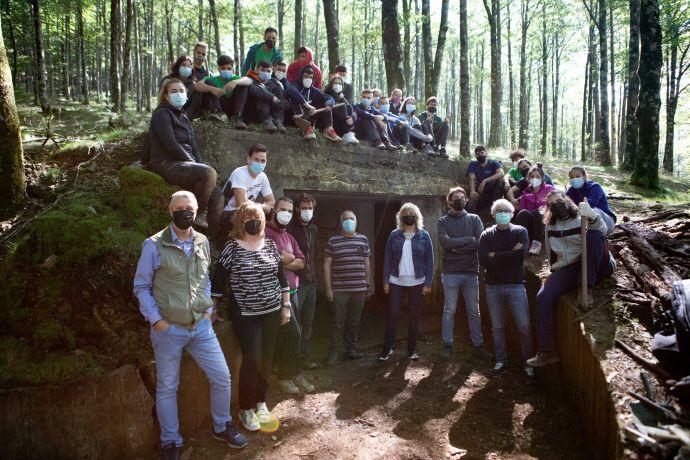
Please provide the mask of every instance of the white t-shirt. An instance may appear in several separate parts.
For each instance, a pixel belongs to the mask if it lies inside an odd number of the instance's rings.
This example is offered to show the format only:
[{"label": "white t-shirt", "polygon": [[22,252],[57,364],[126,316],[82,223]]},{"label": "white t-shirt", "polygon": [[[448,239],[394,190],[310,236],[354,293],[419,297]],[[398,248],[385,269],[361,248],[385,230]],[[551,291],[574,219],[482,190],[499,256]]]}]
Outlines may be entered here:
[{"label": "white t-shirt", "polygon": [[[247,200],[255,202],[260,193],[264,197],[272,194],[268,176],[263,172],[258,175],[254,178],[251,177],[247,166],[243,166],[235,169],[231,174],[225,186],[245,190]],[[236,200],[233,193],[232,197],[228,202],[224,209],[226,211],[233,211],[237,209]]]},{"label": "white t-shirt", "polygon": [[425,282],[425,277],[417,278],[415,276],[414,264],[412,256],[411,241],[412,237],[414,237],[414,233],[405,233],[406,238],[403,245],[401,258],[399,264],[399,276],[390,276],[390,283],[405,287],[416,286]]}]

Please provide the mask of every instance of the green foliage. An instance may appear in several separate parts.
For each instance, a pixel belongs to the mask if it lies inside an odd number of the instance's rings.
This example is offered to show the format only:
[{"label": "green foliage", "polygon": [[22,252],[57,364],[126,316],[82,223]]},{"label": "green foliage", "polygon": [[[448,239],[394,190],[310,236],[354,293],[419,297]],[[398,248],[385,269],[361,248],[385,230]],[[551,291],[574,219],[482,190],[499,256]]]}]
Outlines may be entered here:
[{"label": "green foliage", "polygon": [[50,350],[61,346],[65,346],[70,349],[75,349],[75,340],[74,333],[55,319],[50,318],[42,321],[37,324],[33,332],[33,344],[36,348],[44,350]]},{"label": "green foliage", "polygon": [[169,221],[168,206],[171,194],[177,190],[165,182],[161,177],[156,174],[141,168],[126,166],[121,169],[119,174],[120,186],[120,197],[123,208],[135,230],[146,235],[153,234],[159,230]]}]

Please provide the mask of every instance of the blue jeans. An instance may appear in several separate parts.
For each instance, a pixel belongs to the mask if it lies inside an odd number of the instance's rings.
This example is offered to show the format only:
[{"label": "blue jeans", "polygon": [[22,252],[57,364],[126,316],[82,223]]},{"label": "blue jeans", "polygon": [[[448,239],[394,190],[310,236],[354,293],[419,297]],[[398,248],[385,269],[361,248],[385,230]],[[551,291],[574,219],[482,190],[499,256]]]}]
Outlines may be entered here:
[{"label": "blue jeans", "polygon": [[487,284],[485,288],[486,298],[492,324],[492,332],[495,351],[495,358],[497,362],[507,362],[507,357],[505,341],[504,316],[506,307],[510,309],[520,335],[523,359],[526,360],[533,356],[533,351],[528,302],[526,290],[524,284]]},{"label": "blue jeans", "polygon": [[478,275],[474,273],[448,274],[443,273],[442,276],[442,282],[444,289],[444,297],[445,297],[442,320],[442,336],[444,344],[451,344],[453,341],[454,320],[460,289],[462,293],[468,316],[470,336],[473,346],[478,347],[483,345],[483,340],[481,326],[481,320],[479,308],[479,290]]},{"label": "blue jeans", "polygon": [[412,352],[416,351],[416,344],[419,334],[420,312],[420,306],[424,284],[407,287],[398,285],[394,283],[390,283],[389,288],[389,307],[385,337],[384,350],[392,350],[395,338],[397,321],[401,311],[406,293],[408,298],[409,319],[408,340],[408,352]]},{"label": "blue jeans", "polygon": [[162,332],[158,332],[151,328],[150,334],[156,362],[157,379],[156,394],[156,410],[160,426],[162,446],[174,442],[178,446],[182,445],[183,441],[179,431],[177,392],[179,385],[180,364],[183,352],[186,350],[205,373],[210,383],[211,397],[211,412],[215,432],[225,431],[227,422],[232,420],[230,414],[231,382],[229,369],[213,328],[210,319],[202,319],[194,329],[188,329],[172,324]]}]

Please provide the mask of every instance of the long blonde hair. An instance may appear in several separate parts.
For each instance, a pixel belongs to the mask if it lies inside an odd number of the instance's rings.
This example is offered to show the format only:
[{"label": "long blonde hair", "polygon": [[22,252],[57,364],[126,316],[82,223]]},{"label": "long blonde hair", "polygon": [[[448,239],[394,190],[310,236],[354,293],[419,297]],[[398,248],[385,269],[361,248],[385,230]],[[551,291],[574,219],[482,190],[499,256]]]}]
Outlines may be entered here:
[{"label": "long blonde hair", "polygon": [[405,211],[411,211],[415,214],[416,218],[416,223],[417,229],[422,230],[424,226],[422,214],[418,206],[411,202],[407,202],[402,205],[400,209],[396,215],[396,222],[398,230],[404,230],[404,225],[402,221],[402,213]]}]

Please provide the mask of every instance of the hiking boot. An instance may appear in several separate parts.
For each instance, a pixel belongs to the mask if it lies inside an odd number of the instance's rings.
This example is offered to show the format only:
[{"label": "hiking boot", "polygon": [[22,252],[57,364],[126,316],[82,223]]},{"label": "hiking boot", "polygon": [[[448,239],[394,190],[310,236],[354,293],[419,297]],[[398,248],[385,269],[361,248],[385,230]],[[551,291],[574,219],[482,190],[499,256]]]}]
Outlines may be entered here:
[{"label": "hiking boot", "polygon": [[210,113],[203,118],[206,120],[211,121],[215,123],[223,123],[223,120],[221,115],[216,113]]},{"label": "hiking boot", "polygon": [[416,361],[419,360],[419,356],[417,352],[415,351],[408,351],[408,355],[407,356],[408,360]]},{"label": "hiking boot", "polygon": [[353,132],[347,132],[342,136],[342,140],[344,143],[353,144],[358,144],[360,140],[358,140]]},{"label": "hiking boot", "polygon": [[534,242],[533,240],[529,249],[529,254],[536,255],[540,254],[542,247],[542,246],[541,242],[535,240]]},{"label": "hiking boot", "polygon": [[173,442],[166,445],[162,446],[161,450],[162,456],[164,460],[180,460],[180,447],[176,446],[177,445]]},{"label": "hiking boot", "polygon": [[285,133],[286,131],[286,129],[282,121],[275,119],[274,118],[273,122],[276,127],[277,131],[280,133]]},{"label": "hiking boot", "polygon": [[330,127],[322,131],[322,135],[327,139],[333,142],[341,142],[342,140],[337,134],[333,128],[331,127]]},{"label": "hiking boot", "polygon": [[260,424],[266,424],[270,422],[271,414],[267,407],[265,402],[258,402],[256,408],[255,413],[258,420]]},{"label": "hiking boot", "polygon": [[269,119],[267,119],[262,122],[262,127],[265,132],[270,133],[274,133],[278,131],[278,129],[275,124],[273,120]]},{"label": "hiking boot", "polygon": [[299,394],[299,389],[294,383],[291,379],[281,379],[283,380],[278,380],[278,384],[281,390],[282,391],[287,394]]},{"label": "hiking boot", "polygon": [[245,130],[247,127],[242,118],[241,115],[236,115],[231,117],[230,122],[233,123],[234,128],[238,130]]},{"label": "hiking boot", "polygon": [[239,416],[240,420],[245,428],[249,431],[258,431],[260,428],[260,423],[258,418],[253,409],[247,410],[239,410]]},{"label": "hiking boot", "polygon": [[207,215],[207,211],[205,210],[197,213],[197,215],[194,221],[194,225],[198,227],[203,229],[207,229],[208,228]]},{"label": "hiking boot", "polygon": [[583,301],[581,291],[578,292],[577,304],[581,310],[586,311],[590,310],[592,308],[594,301],[592,289],[591,287],[588,287],[586,300]]},{"label": "hiking boot", "polygon": [[535,383],[536,379],[535,371],[533,367],[525,364],[524,368],[524,372],[527,378],[528,383]]},{"label": "hiking boot", "polygon": [[443,146],[439,148],[439,153],[442,158],[449,158],[448,153],[447,155],[445,146]]},{"label": "hiking boot", "polygon": [[393,350],[391,349],[384,349],[377,359],[380,361],[387,361],[393,353]]},{"label": "hiking boot", "polygon": [[345,355],[345,358],[351,360],[355,360],[360,359],[365,355],[359,351],[355,349],[350,349],[352,350],[347,351]]},{"label": "hiking boot", "polygon": [[315,391],[315,386],[308,381],[304,375],[300,373],[300,374],[293,378],[293,380],[297,387],[301,389],[306,393],[310,393]]},{"label": "hiking boot", "polygon": [[385,144],[381,143],[379,144],[375,147],[375,148],[379,150],[386,150],[386,148]]},{"label": "hiking boot", "polygon": [[442,348],[440,354],[441,359],[446,360],[450,360],[451,358],[452,348],[452,344],[450,343],[444,343]]},{"label": "hiking boot", "polygon": [[327,366],[331,366],[336,365],[342,362],[342,358],[339,354],[335,352],[331,352],[328,357],[326,363]]},{"label": "hiking boot", "polygon": [[213,438],[222,441],[226,443],[229,447],[238,449],[243,448],[247,445],[247,440],[245,436],[238,432],[235,426],[230,422],[226,422],[226,428],[224,432],[216,433],[213,429],[212,436]]},{"label": "hiking boot", "polygon": [[313,127],[309,126],[303,130],[303,138],[311,140],[316,139],[316,136],[314,132]]},{"label": "hiking boot", "polygon": [[496,362],[495,366],[489,371],[492,376],[496,377],[506,372],[507,372],[508,368],[505,362]]},{"label": "hiking boot", "polygon": [[559,362],[559,358],[557,352],[538,352],[535,356],[527,360],[526,364],[531,367],[540,367]]},{"label": "hiking boot", "polygon": [[424,145],[421,153],[426,155],[430,157],[437,156],[437,155],[432,148],[428,145]]},{"label": "hiking boot", "polygon": [[397,148],[396,147],[392,145],[388,139],[384,138],[382,141],[382,142],[385,146],[387,150],[392,151],[397,150]]}]

